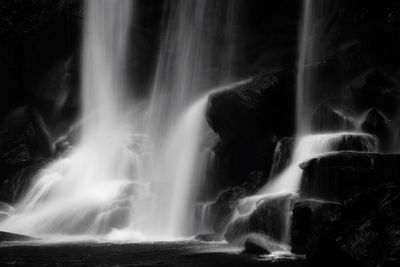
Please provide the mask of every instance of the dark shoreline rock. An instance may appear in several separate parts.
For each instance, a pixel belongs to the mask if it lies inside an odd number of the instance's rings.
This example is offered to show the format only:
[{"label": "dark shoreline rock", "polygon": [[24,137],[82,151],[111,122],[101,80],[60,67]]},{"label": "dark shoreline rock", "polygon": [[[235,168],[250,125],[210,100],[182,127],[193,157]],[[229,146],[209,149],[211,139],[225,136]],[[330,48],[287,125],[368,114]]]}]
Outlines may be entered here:
[{"label": "dark shoreline rock", "polygon": [[35,240],[35,238],[29,236],[23,235],[7,232],[0,231],[0,243],[3,242],[23,241],[28,241]]}]

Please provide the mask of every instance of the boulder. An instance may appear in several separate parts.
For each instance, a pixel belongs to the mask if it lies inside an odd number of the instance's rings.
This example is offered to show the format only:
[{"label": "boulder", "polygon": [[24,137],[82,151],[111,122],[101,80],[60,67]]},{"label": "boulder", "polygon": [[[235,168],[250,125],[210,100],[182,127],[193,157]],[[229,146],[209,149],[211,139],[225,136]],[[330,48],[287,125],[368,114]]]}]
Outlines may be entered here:
[{"label": "boulder", "polygon": [[322,263],[325,267],[328,258],[339,264],[330,266],[366,266],[370,267],[390,265],[399,262],[400,256],[400,244],[399,240],[400,224],[400,212],[398,207],[400,206],[400,186],[396,185],[386,185],[363,194],[359,195],[350,201],[346,202],[342,210],[333,211],[326,219],[311,247],[306,257],[316,266]]},{"label": "boulder", "polygon": [[255,209],[250,213],[248,215],[240,216],[230,223],[224,235],[226,240],[231,243],[239,244],[239,245],[243,243],[247,235],[251,233],[261,233],[269,236],[278,242],[285,243],[288,241],[288,229],[290,221],[289,220],[292,208],[298,196],[294,194],[279,194],[275,195],[266,196],[256,203]]},{"label": "boulder", "polygon": [[400,183],[400,154],[389,154],[356,152],[347,152],[328,153],[304,162],[300,166],[303,170],[300,193],[302,197],[309,198],[315,198],[333,201],[343,201],[348,199],[359,193],[365,192],[380,185],[388,183]]}]

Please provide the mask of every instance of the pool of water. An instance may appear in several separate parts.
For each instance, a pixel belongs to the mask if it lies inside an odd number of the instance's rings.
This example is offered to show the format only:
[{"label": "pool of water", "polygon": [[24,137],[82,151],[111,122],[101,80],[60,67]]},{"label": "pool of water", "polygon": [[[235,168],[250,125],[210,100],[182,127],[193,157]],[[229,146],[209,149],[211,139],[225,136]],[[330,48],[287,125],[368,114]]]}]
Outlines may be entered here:
[{"label": "pool of water", "polygon": [[29,242],[12,242],[0,244],[0,266],[268,266],[297,267],[304,266],[304,259],[289,255],[274,254],[267,256],[253,256],[242,253],[240,249],[231,247],[225,243],[208,243],[193,241],[167,242],[127,243],[79,242],[47,243],[31,241]]}]

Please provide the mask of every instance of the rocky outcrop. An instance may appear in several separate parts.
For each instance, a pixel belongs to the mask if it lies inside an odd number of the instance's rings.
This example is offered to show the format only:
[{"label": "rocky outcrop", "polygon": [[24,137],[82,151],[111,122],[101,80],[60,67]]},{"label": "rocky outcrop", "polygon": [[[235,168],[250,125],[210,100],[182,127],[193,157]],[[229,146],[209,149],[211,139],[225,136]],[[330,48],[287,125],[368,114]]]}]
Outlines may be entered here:
[{"label": "rocky outcrop", "polygon": [[308,198],[316,198],[333,201],[342,201],[354,196],[356,194],[362,193],[381,185],[388,183],[400,183],[400,154],[362,153],[364,152],[339,152],[337,153],[329,153],[310,160],[300,165],[303,170],[303,175],[301,185],[301,196]]},{"label": "rocky outcrop", "polygon": [[400,223],[400,212],[398,208],[400,205],[400,186],[384,186],[361,195],[346,203],[341,211],[332,209],[330,214],[320,221],[321,228],[316,233],[309,251],[306,256],[313,266],[366,266],[370,267],[381,266],[396,266],[400,261],[400,245],[399,241]]},{"label": "rocky outcrop", "polygon": [[276,195],[266,196],[257,202],[254,210],[250,214],[238,217],[229,225],[225,233],[225,238],[228,242],[238,244],[243,244],[248,234],[253,233],[261,233],[267,235],[277,242],[285,242],[288,237],[287,228],[289,221],[290,214],[294,204],[297,199],[297,195],[291,194],[283,194],[281,195]]}]

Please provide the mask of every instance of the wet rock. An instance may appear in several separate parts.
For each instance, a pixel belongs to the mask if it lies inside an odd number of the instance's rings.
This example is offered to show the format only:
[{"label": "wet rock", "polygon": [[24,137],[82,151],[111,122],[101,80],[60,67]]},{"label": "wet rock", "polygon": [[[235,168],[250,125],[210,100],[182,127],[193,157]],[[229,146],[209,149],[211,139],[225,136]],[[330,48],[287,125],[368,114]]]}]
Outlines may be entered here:
[{"label": "wet rock", "polygon": [[323,103],[316,109],[313,115],[312,120],[312,128],[313,132],[326,132],[347,131],[354,130],[354,126],[353,123],[340,108],[337,108],[327,103]]},{"label": "wet rock", "polygon": [[291,242],[292,252],[296,254],[304,254],[308,252],[315,238],[320,230],[322,223],[330,219],[334,218],[335,214],[342,209],[342,205],[338,203],[312,199],[304,199],[295,203],[292,212]]},{"label": "wet rock", "polygon": [[219,92],[210,96],[207,111],[207,120],[212,129],[218,134],[221,140],[214,150],[218,159],[220,168],[215,180],[223,180],[225,186],[237,185],[243,182],[248,173],[255,170],[262,170],[268,173],[270,169],[276,141],[281,137],[293,135],[294,129],[294,73],[290,71],[282,71],[271,74],[263,74],[255,77],[250,81],[231,89]]},{"label": "wet rock", "polygon": [[0,243],[3,242],[20,241],[27,241],[35,239],[29,236],[12,233],[0,231]]},{"label": "wet rock", "polygon": [[207,242],[221,241],[224,240],[223,235],[215,233],[208,233],[206,234],[200,234],[195,237],[196,240]]},{"label": "wet rock", "polygon": [[362,130],[367,133],[377,136],[379,141],[380,147],[383,151],[387,151],[391,149],[393,139],[393,135],[390,128],[389,124],[389,120],[379,110],[375,109],[372,109],[368,111],[365,119],[361,125]]},{"label": "wet rock", "polygon": [[297,195],[293,194],[280,194],[278,195],[272,195],[263,197],[256,203],[256,207],[250,214],[238,217],[231,223],[229,225],[224,235],[226,240],[231,243],[242,244],[246,236],[250,233],[256,232],[257,233],[262,233],[269,236],[273,239],[279,242],[284,242],[288,238],[285,225],[288,225],[288,222],[291,211],[294,204],[297,199]]},{"label": "wet rock", "polygon": [[213,230],[217,233],[223,233],[231,220],[235,214],[237,207],[238,201],[243,198],[253,194],[257,191],[259,187],[263,185],[265,181],[265,177],[264,173],[260,172],[254,172],[249,175],[248,180],[239,186],[233,187],[224,191],[220,193],[217,199],[210,207],[210,218],[213,222],[208,222],[208,224],[213,225]]},{"label": "wet rock", "polygon": [[352,197],[356,194],[362,193],[381,185],[388,183],[400,183],[400,154],[363,153],[361,152],[339,152],[335,153],[329,153],[310,160],[303,163],[299,166],[303,169],[303,174],[300,193],[302,197],[311,198],[316,198],[333,201],[343,201]]},{"label": "wet rock", "polygon": [[291,160],[293,150],[296,142],[296,138],[292,138],[286,137],[288,138],[283,138],[278,141],[275,147],[273,161],[270,173],[270,177],[275,177],[289,165]]},{"label": "wet rock", "polygon": [[283,71],[273,74],[256,76],[248,82],[231,89],[213,94],[209,99],[209,106],[207,112],[207,120],[216,133],[220,135],[221,139],[239,139],[243,140],[256,139],[275,134],[288,133],[292,132],[290,121],[293,121],[294,107],[293,103],[294,86],[293,73],[289,71]]},{"label": "wet rock", "polygon": [[318,263],[326,262],[327,257],[332,260],[342,264],[337,266],[376,266],[398,262],[400,257],[400,244],[399,240],[400,226],[400,212],[398,208],[400,205],[400,187],[397,185],[386,185],[355,197],[350,201],[345,203],[344,208],[340,211],[333,212],[331,217],[324,222],[324,228],[320,230],[319,235],[313,243],[310,251],[307,256],[310,261]]},{"label": "wet rock", "polygon": [[274,240],[270,237],[266,235],[259,233],[252,233],[247,236],[247,237],[244,243],[244,253],[251,254],[261,255],[264,254],[270,254],[271,252],[282,251],[288,251],[288,246],[282,244]]}]

